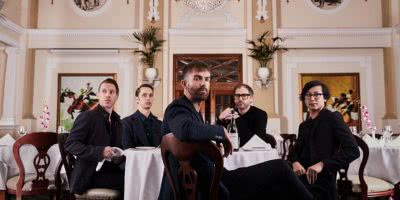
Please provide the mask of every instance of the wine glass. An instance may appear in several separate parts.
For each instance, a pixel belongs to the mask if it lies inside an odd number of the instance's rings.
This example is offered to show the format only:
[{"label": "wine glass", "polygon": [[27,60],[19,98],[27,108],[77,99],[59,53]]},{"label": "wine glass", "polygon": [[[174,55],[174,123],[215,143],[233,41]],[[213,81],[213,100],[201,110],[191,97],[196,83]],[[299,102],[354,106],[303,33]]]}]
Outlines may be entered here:
[{"label": "wine glass", "polygon": [[65,131],[65,127],[63,126],[58,126],[57,132],[60,133],[64,133]]},{"label": "wine glass", "polygon": [[392,129],[390,125],[386,125],[384,128],[383,133],[383,137],[386,145],[389,141],[391,141],[391,136],[392,138],[393,133]]},{"label": "wine glass", "polygon": [[351,133],[354,135],[357,135],[359,133],[357,131],[357,127],[355,126],[350,126]]},{"label": "wine glass", "polygon": [[27,132],[26,127],[24,126],[20,126],[17,132],[19,133],[17,134],[20,134],[22,136],[26,134]]}]

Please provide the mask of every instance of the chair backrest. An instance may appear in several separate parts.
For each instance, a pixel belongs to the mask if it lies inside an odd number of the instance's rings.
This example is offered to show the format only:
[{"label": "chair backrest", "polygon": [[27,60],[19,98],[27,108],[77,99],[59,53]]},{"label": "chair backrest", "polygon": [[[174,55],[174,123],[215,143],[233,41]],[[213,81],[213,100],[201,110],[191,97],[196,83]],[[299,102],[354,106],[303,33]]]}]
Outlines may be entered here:
[{"label": "chair backrest", "polygon": [[[71,181],[71,176],[75,161],[75,157],[71,154],[66,151],[64,145],[69,135],[69,133],[59,133],[58,136],[58,143],[61,156],[61,160],[60,167],[57,171],[59,173],[61,166],[64,166],[67,177],[68,182],[70,185]],[[71,192],[69,195],[69,199],[74,200],[75,198],[73,194]],[[58,179],[56,179],[56,185],[58,181],[57,180],[60,180],[60,176],[58,176]],[[60,193],[60,191],[57,192]]]},{"label": "chair backrest", "polygon": [[[358,176],[360,181],[361,195],[361,199],[363,200],[367,200],[368,198],[368,187],[364,178],[364,170],[366,166],[368,160],[369,154],[369,149],[367,143],[359,137],[354,135],[356,141],[362,152],[362,158],[360,166],[358,172]],[[337,184],[339,197],[341,199],[347,199],[347,197],[353,193],[352,189],[352,185],[351,181],[348,180],[347,171],[348,173],[348,169],[349,165],[344,168],[339,170],[339,173],[338,171],[340,177]]]},{"label": "chair backrest", "polygon": [[174,199],[179,199],[182,195],[177,193],[177,187],[174,182],[169,161],[169,156],[172,154],[178,161],[180,165],[178,172],[178,176],[183,190],[184,196],[188,200],[194,200],[196,197],[197,173],[191,166],[190,161],[195,154],[201,153],[207,155],[214,163],[214,173],[210,189],[210,200],[216,200],[217,198],[218,187],[222,176],[223,164],[223,159],[220,151],[216,145],[210,141],[206,142],[187,143],[179,140],[171,133],[163,136],[161,143],[161,150],[163,162],[165,167],[165,171],[174,194]]},{"label": "chair backrest", "polygon": [[286,161],[289,154],[289,153],[293,148],[297,138],[296,134],[282,133],[279,135],[283,138],[282,145],[282,159]]},{"label": "chair backrest", "polygon": [[47,153],[49,149],[52,145],[57,144],[57,133],[51,132],[32,132],[21,137],[14,143],[13,148],[13,154],[19,169],[19,178],[17,184],[17,194],[21,194],[24,183],[25,177],[25,171],[22,160],[21,161],[20,148],[24,145],[30,144],[34,146],[38,150],[38,154],[34,157],[33,162],[36,172],[36,179],[32,181],[32,187],[31,194],[39,194],[48,192],[49,180],[45,176],[46,171],[50,163],[50,157]]}]

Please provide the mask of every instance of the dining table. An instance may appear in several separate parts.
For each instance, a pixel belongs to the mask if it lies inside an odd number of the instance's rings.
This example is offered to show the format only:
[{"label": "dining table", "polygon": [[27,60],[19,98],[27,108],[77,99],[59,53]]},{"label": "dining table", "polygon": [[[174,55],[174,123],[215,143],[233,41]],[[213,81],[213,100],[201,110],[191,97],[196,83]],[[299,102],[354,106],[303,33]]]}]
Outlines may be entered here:
[{"label": "dining table", "polygon": [[[125,149],[124,153],[126,157],[125,177],[124,200],[140,200],[144,199],[149,200],[156,200],[160,191],[162,179],[163,178],[164,166],[162,159],[160,148],[138,148]],[[224,158],[224,167],[229,170],[232,170],[243,167],[247,167],[253,165],[266,161],[280,158],[277,150],[272,148],[264,150],[246,150],[240,149],[239,151],[235,152],[227,158]]]}]

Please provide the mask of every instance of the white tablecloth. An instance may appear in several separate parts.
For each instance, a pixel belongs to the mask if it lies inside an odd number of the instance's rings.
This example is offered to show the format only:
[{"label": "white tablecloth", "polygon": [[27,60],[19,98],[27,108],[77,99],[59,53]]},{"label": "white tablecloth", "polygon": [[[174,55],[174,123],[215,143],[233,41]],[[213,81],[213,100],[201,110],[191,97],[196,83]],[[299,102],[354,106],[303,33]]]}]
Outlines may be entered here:
[{"label": "white tablecloth", "polygon": [[[131,149],[125,150],[126,161],[125,172],[125,189],[124,200],[157,200],[163,175],[164,166],[162,161],[160,149],[156,149],[148,150],[141,150]],[[266,151],[243,151],[235,152],[224,161],[224,167],[230,170],[242,167],[246,167],[266,161],[279,158],[276,148]]]},{"label": "white tablecloth", "polygon": [[[371,176],[383,179],[390,182],[394,184],[400,181],[400,147],[369,147],[369,156],[366,167],[364,171],[364,175]],[[359,164],[360,166],[362,155],[359,158],[351,163],[349,169],[348,174],[354,175],[358,174]]]},{"label": "white tablecloth", "polygon": [[[6,190],[6,183],[7,179],[18,174],[19,171],[15,160],[12,151],[12,146],[0,145],[0,190]],[[24,165],[25,173],[36,173],[35,168],[33,164],[33,159],[37,154],[37,150],[31,145],[23,145],[20,150],[21,159]],[[58,163],[61,157],[59,151],[58,145],[54,145],[49,149],[48,153],[50,157],[50,164],[45,174],[54,174]]]}]

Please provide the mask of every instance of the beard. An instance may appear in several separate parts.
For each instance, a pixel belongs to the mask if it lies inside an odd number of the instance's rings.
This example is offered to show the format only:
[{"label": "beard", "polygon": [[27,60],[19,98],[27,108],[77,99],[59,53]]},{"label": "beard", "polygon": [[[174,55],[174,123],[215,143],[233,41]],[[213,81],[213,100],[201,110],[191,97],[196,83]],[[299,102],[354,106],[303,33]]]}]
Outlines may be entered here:
[{"label": "beard", "polygon": [[195,102],[199,102],[203,101],[207,99],[209,94],[209,90],[205,87],[201,87],[197,89],[191,88],[190,92],[192,97],[192,101]]}]

